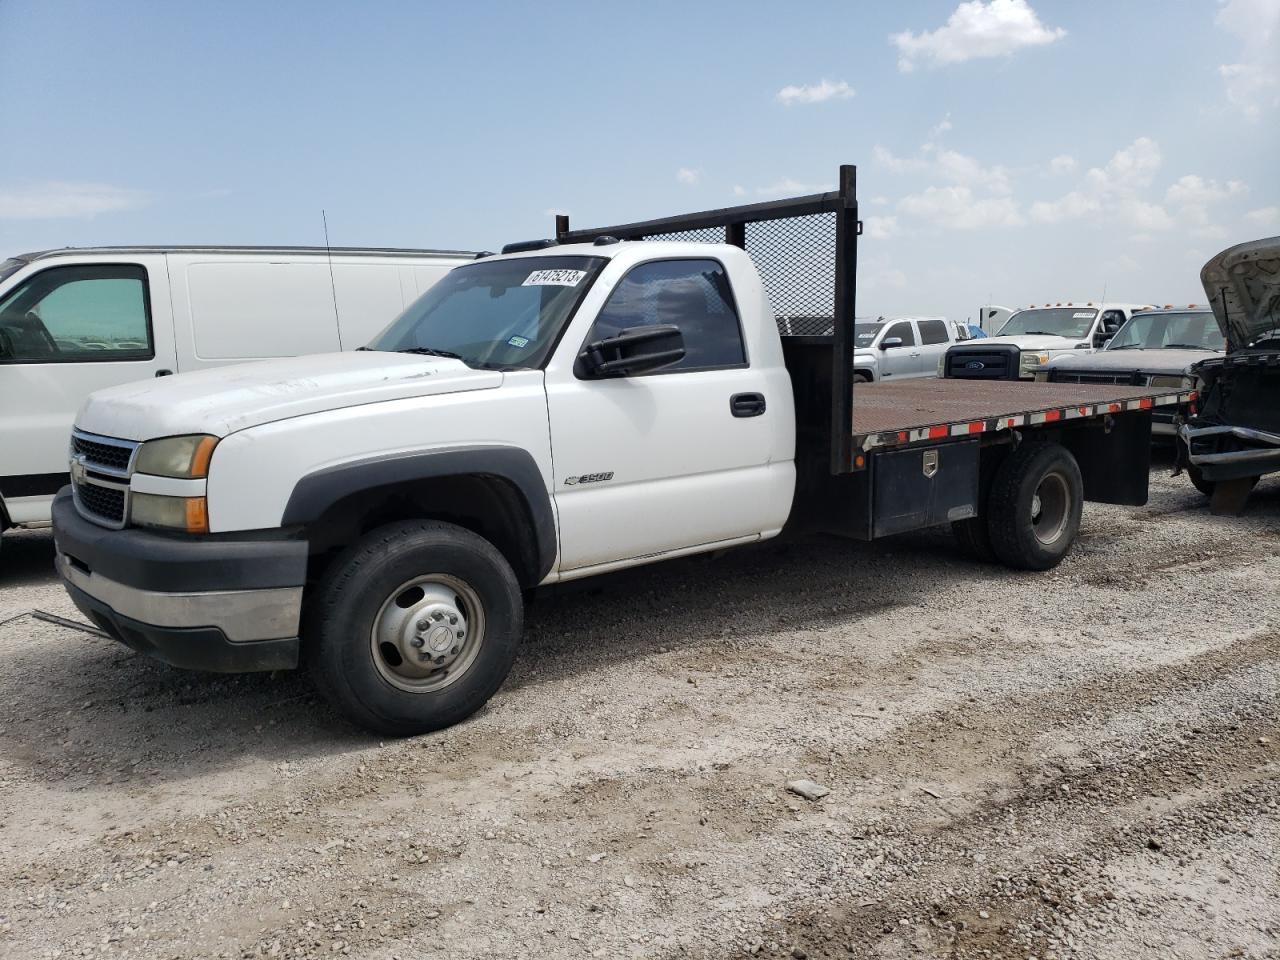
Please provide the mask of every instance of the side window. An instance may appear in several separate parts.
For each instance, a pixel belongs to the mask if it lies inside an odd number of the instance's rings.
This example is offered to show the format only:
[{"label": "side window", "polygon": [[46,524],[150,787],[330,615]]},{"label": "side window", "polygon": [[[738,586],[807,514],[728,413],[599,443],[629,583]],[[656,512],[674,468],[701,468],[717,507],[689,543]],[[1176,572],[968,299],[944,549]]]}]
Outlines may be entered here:
[{"label": "side window", "polygon": [[154,354],[152,341],[146,271],[142,266],[90,264],[50,268],[32,276],[0,301],[0,363],[137,361],[151,359]]},{"label": "side window", "polygon": [[916,342],[911,322],[909,321],[900,321],[891,325],[886,332],[882,341],[892,338],[901,338],[903,346],[914,346]]},{"label": "side window", "polygon": [[1115,332],[1125,322],[1125,317],[1122,311],[1111,310],[1109,311],[1104,311],[1101,318],[1103,331],[1109,334]]},{"label": "side window", "polygon": [[922,344],[929,345],[949,342],[945,322],[940,320],[922,320],[918,322]]},{"label": "side window", "polygon": [[650,325],[674,324],[681,329],[686,350],[684,360],[661,369],[657,373],[742,366],[746,361],[741,329],[725,270],[719,262],[711,260],[669,260],[642,264],[632,269],[617,286],[600,312],[587,338],[589,342],[615,335],[626,329]]}]

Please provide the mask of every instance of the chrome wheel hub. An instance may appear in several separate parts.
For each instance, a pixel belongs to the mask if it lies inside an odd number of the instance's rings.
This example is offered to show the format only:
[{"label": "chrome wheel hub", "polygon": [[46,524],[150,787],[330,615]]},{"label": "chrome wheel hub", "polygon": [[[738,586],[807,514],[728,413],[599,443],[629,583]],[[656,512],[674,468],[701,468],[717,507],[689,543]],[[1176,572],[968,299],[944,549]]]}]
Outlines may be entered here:
[{"label": "chrome wheel hub", "polygon": [[400,586],[384,602],[374,622],[370,637],[373,659],[382,677],[394,686],[415,693],[430,692],[448,685],[464,673],[473,663],[483,638],[483,610],[475,591],[463,582],[449,575],[438,574],[415,578]]}]

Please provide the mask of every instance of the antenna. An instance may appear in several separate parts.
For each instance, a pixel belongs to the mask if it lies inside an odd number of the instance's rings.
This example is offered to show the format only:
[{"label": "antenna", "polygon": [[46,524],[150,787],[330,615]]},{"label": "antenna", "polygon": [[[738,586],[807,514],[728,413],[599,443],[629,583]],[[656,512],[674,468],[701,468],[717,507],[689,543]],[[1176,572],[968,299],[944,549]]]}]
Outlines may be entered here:
[{"label": "antenna", "polygon": [[341,328],[337,300],[332,257],[327,226],[327,217],[324,209],[322,207],[322,222],[324,230],[324,238],[331,283],[331,292],[333,301],[335,321],[339,350],[343,349]]}]

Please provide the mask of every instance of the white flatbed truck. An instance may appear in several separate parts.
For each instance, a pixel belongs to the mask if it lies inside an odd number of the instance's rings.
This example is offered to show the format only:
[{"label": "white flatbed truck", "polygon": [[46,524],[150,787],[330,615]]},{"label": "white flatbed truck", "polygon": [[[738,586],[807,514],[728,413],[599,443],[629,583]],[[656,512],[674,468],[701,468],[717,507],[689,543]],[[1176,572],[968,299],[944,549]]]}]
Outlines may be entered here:
[{"label": "white flatbed truck", "polygon": [[522,633],[524,593],[534,587],[816,528],[863,540],[948,523],[969,552],[1024,570],[1058,564],[1076,538],[1083,500],[1137,505],[1146,502],[1151,407],[1187,401],[1179,392],[1149,388],[948,380],[853,385],[853,329],[858,222],[854,167],[846,166],[835,192],[632,224],[575,231],[560,217],[555,239],[515,245],[452,270],[363,351],[288,359],[181,375],[95,393],[81,409],[72,441],[71,482],[53,505],[58,569],[79,608],[113,638],[180,667],[233,671],[291,668],[306,660],[321,691],[358,724],[387,735],[413,734],[458,722],[482,706],[507,677]]}]

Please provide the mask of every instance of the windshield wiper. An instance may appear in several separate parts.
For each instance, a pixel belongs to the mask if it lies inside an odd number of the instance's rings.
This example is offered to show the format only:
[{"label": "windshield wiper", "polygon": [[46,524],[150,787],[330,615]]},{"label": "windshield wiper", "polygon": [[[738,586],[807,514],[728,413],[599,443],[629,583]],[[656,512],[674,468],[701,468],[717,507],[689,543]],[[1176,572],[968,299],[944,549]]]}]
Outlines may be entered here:
[{"label": "windshield wiper", "polygon": [[1125,344],[1121,345],[1107,347],[1108,352],[1128,349],[1141,349],[1145,348],[1143,344]]},{"label": "windshield wiper", "polygon": [[396,350],[396,352],[434,356],[453,359],[463,360],[464,358],[459,354],[455,352],[427,347],[412,347]]},{"label": "windshield wiper", "polygon": [[1210,350],[1213,348],[1208,348],[1201,345],[1181,343],[1164,344],[1164,349],[1185,349],[1206,350]]}]

